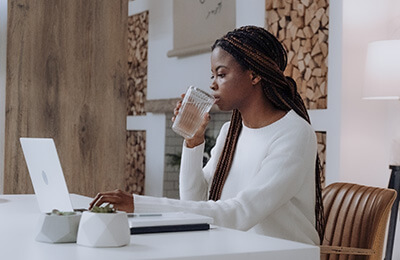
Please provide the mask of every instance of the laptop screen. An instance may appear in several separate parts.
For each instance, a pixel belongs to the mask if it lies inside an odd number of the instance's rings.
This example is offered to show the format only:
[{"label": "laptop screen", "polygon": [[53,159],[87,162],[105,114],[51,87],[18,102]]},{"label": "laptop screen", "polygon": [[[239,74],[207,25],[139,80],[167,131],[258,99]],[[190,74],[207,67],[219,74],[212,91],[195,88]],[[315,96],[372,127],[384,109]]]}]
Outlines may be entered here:
[{"label": "laptop screen", "polygon": [[53,138],[20,138],[21,144],[25,159],[36,196],[39,206],[41,212],[46,213],[50,212],[54,209],[57,209],[61,211],[73,211],[73,209],[62,169]]}]

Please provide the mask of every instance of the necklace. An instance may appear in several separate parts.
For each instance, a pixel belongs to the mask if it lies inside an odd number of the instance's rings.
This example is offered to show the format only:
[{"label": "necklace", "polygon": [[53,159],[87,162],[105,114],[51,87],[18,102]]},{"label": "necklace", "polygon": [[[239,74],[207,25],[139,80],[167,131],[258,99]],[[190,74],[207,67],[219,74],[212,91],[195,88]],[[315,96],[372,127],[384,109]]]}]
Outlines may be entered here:
[{"label": "necklace", "polygon": [[243,120],[244,125],[249,128],[261,128],[269,125],[279,120],[284,117],[287,113],[288,111],[279,110],[271,116],[265,119],[266,120],[259,121],[254,124],[253,124],[246,122]]}]

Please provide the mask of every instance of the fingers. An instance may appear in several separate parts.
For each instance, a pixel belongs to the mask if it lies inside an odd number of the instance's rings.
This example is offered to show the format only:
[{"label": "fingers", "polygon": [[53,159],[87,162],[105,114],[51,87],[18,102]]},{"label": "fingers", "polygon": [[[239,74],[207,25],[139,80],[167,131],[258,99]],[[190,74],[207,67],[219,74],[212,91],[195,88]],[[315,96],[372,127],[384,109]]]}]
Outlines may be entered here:
[{"label": "fingers", "polygon": [[93,200],[89,205],[89,209],[93,208],[96,205],[98,205],[98,201],[99,201],[101,197],[107,193],[111,193],[109,192],[101,192],[103,193],[98,193]]},{"label": "fingers", "polygon": [[97,206],[99,207],[104,203],[118,204],[120,201],[120,197],[113,195],[103,195],[91,206],[93,207]]},{"label": "fingers", "polygon": [[201,124],[195,135],[195,137],[203,137],[204,139],[205,132],[207,127],[210,120],[210,116],[209,113],[206,113],[204,116]]},{"label": "fingers", "polygon": [[[116,203],[116,199],[121,197],[121,193],[123,193],[124,192],[118,189],[117,190],[111,191],[101,192],[97,194],[93,200],[89,205],[89,210],[93,208],[95,206],[100,206],[104,203]],[[110,201],[110,197],[111,199],[113,201]]]},{"label": "fingers", "polygon": [[188,148],[192,148],[197,146],[201,144],[205,141],[205,132],[207,127],[210,120],[210,116],[208,112],[204,117],[202,123],[200,127],[195,134],[191,139],[185,139],[186,145]]},{"label": "fingers", "polygon": [[181,100],[180,100],[177,102],[173,112],[174,116],[171,119],[172,122],[174,122],[176,118],[176,116],[177,116],[182,105],[182,101],[185,95],[186,94],[181,94]]},{"label": "fingers", "polygon": [[96,206],[100,206],[104,203],[108,203],[113,204],[114,208],[118,210],[129,212],[133,212],[134,210],[133,199],[133,195],[128,192],[127,192],[117,189],[117,190],[98,193],[94,199],[90,204],[89,206],[89,210]]},{"label": "fingers", "polygon": [[174,109],[174,113],[175,117],[179,112],[180,107],[181,109],[182,104],[182,100],[181,100],[177,102],[175,107]]},{"label": "fingers", "polygon": [[182,105],[182,101],[178,101],[174,109],[174,116],[175,118],[178,114],[179,113],[179,109],[180,109]]},{"label": "fingers", "polygon": [[208,125],[210,120],[210,116],[209,113],[206,113],[204,116],[202,123],[200,126],[198,133],[199,132],[203,134],[205,134],[205,131]]},{"label": "fingers", "polygon": [[98,200],[100,199],[102,195],[99,193],[98,193],[89,205],[89,210],[91,210],[94,206],[98,204]]}]

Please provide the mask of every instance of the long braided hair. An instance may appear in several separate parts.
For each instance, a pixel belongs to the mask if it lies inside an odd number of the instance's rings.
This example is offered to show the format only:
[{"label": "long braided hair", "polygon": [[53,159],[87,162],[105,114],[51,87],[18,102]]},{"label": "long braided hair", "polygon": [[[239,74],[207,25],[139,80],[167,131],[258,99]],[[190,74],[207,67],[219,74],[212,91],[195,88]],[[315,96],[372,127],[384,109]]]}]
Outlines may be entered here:
[{"label": "long braided hair", "polygon": [[[293,110],[310,124],[310,119],[303,101],[297,90],[296,82],[290,77],[286,77],[283,73],[287,64],[287,55],[283,46],[273,35],[263,28],[254,26],[244,26],[228,33],[213,44],[212,49],[220,47],[234,57],[237,62],[245,69],[253,71],[257,75],[261,77],[261,86],[266,97],[276,108],[286,111]],[[242,126],[242,119],[239,111],[235,109],[232,114],[231,121],[223,151],[219,159],[212,183],[209,195],[210,200],[219,200],[221,195],[224,184],[230,169],[237,142]],[[315,206],[316,226],[321,242],[324,235],[324,229],[325,223],[323,213],[323,205],[321,191],[321,169],[319,157],[316,154],[315,181],[316,204]]]}]

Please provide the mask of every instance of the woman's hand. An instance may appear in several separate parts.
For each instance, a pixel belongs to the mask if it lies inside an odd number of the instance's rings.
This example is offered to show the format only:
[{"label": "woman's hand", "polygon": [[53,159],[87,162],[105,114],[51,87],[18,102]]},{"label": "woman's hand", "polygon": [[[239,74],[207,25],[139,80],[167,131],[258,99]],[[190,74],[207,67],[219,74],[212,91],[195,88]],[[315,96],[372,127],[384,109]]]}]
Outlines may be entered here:
[{"label": "woman's hand", "polygon": [[[206,113],[203,119],[202,123],[200,127],[192,138],[188,139],[189,138],[185,138],[186,146],[189,148],[193,148],[201,144],[205,141],[205,132],[208,124],[210,120],[210,116],[209,113]],[[182,101],[185,95],[186,94],[182,94],[181,96],[181,100],[177,102],[176,106],[174,109],[174,115],[172,118],[172,122],[174,122],[177,116],[182,105]]]},{"label": "woman's hand", "polygon": [[134,208],[133,195],[127,192],[122,191],[118,189],[117,190],[98,193],[92,202],[90,203],[89,210],[93,208],[95,206],[100,206],[104,203],[109,203],[113,204],[113,205],[116,210],[128,212],[129,213],[134,212]]},{"label": "woman's hand", "polygon": [[178,101],[174,109],[174,115],[171,120],[173,121],[171,122],[174,122],[179,112],[180,107],[181,109],[183,99],[185,96],[185,94],[181,94],[181,100]]}]

